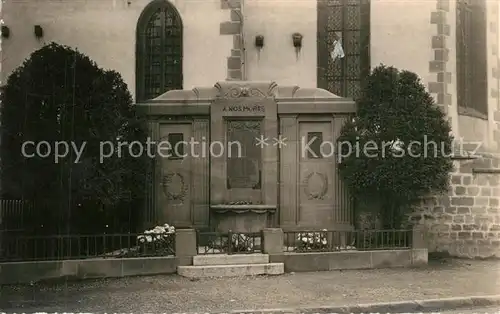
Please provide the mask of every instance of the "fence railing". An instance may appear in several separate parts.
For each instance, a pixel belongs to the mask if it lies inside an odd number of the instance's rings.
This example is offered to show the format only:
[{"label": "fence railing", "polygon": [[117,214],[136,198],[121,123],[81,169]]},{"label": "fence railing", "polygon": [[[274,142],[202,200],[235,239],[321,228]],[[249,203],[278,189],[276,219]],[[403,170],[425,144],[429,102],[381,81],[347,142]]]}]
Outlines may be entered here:
[{"label": "fence railing", "polygon": [[327,252],[346,251],[387,250],[410,249],[412,244],[412,230],[368,230],[346,231],[318,230],[313,230],[309,231],[288,231],[284,232],[284,252]]},{"label": "fence railing", "polygon": [[25,200],[14,200],[0,199],[0,230],[9,231],[18,231],[24,229],[26,223],[32,218],[33,214],[33,203],[29,201]]},{"label": "fence railing", "polygon": [[213,232],[197,232],[197,254],[201,255],[218,254],[244,254],[261,253],[262,232],[250,233],[229,232],[225,233]]},{"label": "fence railing", "polygon": [[31,261],[54,260],[64,260],[94,258],[115,258],[138,257],[167,256],[175,255],[175,234],[110,234],[88,235],[65,235],[43,236],[27,236],[14,232],[4,232],[0,238],[1,243],[0,250],[0,262]]}]

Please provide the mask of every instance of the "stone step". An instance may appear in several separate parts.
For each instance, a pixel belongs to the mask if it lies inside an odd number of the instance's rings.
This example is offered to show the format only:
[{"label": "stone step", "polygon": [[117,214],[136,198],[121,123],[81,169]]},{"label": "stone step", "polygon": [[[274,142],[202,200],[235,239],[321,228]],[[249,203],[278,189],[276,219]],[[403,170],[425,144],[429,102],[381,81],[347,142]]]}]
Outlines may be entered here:
[{"label": "stone step", "polygon": [[221,265],[231,265],[254,264],[265,264],[269,263],[269,254],[230,254],[232,255],[224,254],[214,254],[212,255],[198,255],[193,257],[193,265],[196,266]]},{"label": "stone step", "polygon": [[229,265],[220,265],[198,266],[178,266],[177,271],[180,276],[191,278],[225,277],[253,276],[258,275],[277,275],[284,274],[284,263],[266,263],[264,264],[251,264]]}]

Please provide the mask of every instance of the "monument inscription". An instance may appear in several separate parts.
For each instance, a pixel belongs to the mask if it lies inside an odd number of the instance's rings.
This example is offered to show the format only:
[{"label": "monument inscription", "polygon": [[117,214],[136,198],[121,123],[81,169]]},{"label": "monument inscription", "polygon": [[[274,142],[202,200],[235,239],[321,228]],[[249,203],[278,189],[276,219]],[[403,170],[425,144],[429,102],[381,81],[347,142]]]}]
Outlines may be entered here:
[{"label": "monument inscription", "polygon": [[228,142],[239,143],[239,145],[232,145],[227,160],[227,189],[238,188],[260,189],[261,183],[262,152],[260,147],[256,145],[256,140],[261,134],[261,120],[230,120],[227,124],[227,136]]},{"label": "monument inscription", "polygon": [[222,111],[225,112],[238,112],[257,113],[257,112],[264,113],[266,108],[262,105],[255,104],[253,105],[228,105],[223,107]]}]

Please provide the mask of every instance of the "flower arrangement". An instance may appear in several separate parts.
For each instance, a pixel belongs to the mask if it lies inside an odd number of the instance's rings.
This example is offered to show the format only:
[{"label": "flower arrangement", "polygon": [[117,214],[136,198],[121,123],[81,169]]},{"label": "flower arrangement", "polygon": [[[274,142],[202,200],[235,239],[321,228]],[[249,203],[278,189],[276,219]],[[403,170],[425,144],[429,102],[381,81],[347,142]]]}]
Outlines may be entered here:
[{"label": "flower arrangement", "polygon": [[253,251],[254,249],[254,242],[252,237],[242,234],[232,234],[230,239],[231,243],[231,250],[234,252],[244,252]]},{"label": "flower arrangement", "polygon": [[325,249],[328,244],[327,235],[328,233],[326,229],[322,229],[321,231],[317,232],[305,232],[297,234],[297,244],[296,249],[300,251],[317,250]]},{"label": "flower arrangement", "polygon": [[228,252],[230,251],[234,253],[241,252],[250,252],[254,250],[256,245],[255,244],[254,238],[248,235],[243,234],[239,233],[234,233],[226,236],[218,237],[214,240],[209,242],[207,248],[219,252]]},{"label": "flower arrangement", "polygon": [[175,228],[167,224],[164,224],[149,230],[147,230],[142,234],[137,236],[137,245],[130,247],[117,250],[104,254],[104,256],[122,258],[126,258],[146,256],[167,256],[175,254],[174,248],[175,246]]},{"label": "flower arrangement", "polygon": [[165,224],[161,226],[157,226],[152,229],[148,230],[145,231],[143,235],[141,235],[137,236],[138,243],[139,242],[145,244],[145,243],[149,243],[160,242],[172,237],[173,234],[175,234],[175,229],[174,227],[167,224]]},{"label": "flower arrangement", "polygon": [[147,230],[141,235],[137,236],[137,239],[142,249],[143,253],[151,253],[155,255],[159,255],[163,256],[173,254],[174,252],[173,248],[175,244],[174,242],[175,228],[167,224],[162,225],[154,227],[153,229]]}]

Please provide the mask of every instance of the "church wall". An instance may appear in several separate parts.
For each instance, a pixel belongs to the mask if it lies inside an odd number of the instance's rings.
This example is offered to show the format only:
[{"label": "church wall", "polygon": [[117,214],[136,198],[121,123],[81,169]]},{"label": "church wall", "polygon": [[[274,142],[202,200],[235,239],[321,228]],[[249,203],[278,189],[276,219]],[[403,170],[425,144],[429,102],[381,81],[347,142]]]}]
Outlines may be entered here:
[{"label": "church wall", "polygon": [[[141,13],[150,0],[136,0],[132,1],[122,0],[33,0],[29,1],[4,1],[4,19],[11,32],[10,38],[3,40],[3,58],[2,81],[35,50],[52,41],[79,49],[104,68],[113,69],[121,73],[131,92],[135,93],[135,35],[137,22]],[[196,86],[212,86],[216,81],[225,79],[227,70],[227,57],[231,54],[232,38],[220,35],[220,23],[229,19],[229,12],[221,9],[220,0],[176,0],[173,1],[182,18],[184,25],[184,60],[183,67],[185,88],[190,89]],[[33,28],[37,23],[44,28],[44,37],[40,41],[34,36]]]},{"label": "church wall", "polygon": [[[317,71],[316,67],[317,45],[316,41],[317,31],[317,9],[316,0],[285,1],[253,0],[245,2],[243,9],[245,20],[245,40],[247,44],[247,63],[248,79],[259,81],[275,81],[280,85],[297,85],[304,88],[308,87],[315,88],[317,83]],[[292,42],[292,34],[297,32],[303,35],[302,49],[297,54]],[[265,44],[260,53],[254,44],[256,35],[263,35]]]},{"label": "church wall", "polygon": [[[61,1],[48,0],[43,1],[9,1],[5,3],[5,23],[11,29],[11,37],[3,41],[4,57],[4,65],[2,73],[2,81],[35,50],[52,41],[77,48],[98,63],[101,67],[113,69],[121,73],[131,92],[135,94],[135,34],[137,21],[142,11],[150,0],[67,0]],[[316,0],[295,1],[293,6],[286,2],[271,2],[263,0],[245,1],[243,10],[245,17],[245,39],[247,50],[247,80],[273,80],[281,84],[298,85],[304,87],[316,87]],[[233,37],[221,34],[221,24],[230,21],[230,10],[223,9],[222,0],[174,0],[173,3],[181,15],[184,25],[184,59],[183,68],[185,89],[190,89],[196,86],[211,86],[216,82],[227,78],[228,60],[233,48]],[[292,35],[295,31],[304,35],[302,48],[297,55],[292,43]],[[33,27],[36,23],[44,28],[44,37],[40,40],[36,39],[33,33]],[[256,35],[264,35],[265,47],[259,52],[254,45]]]},{"label": "church wall", "polygon": [[[434,17],[439,29],[450,28],[445,37],[448,57],[444,60],[443,71],[437,83],[447,83],[442,87],[448,99],[443,103],[437,102],[446,112],[452,123],[453,134],[458,141],[465,144],[459,148],[461,154],[476,150],[477,159],[455,160],[454,170],[450,177],[450,190],[444,195],[427,198],[412,216],[413,220],[428,227],[430,244],[429,251],[446,252],[454,256],[475,258],[480,257],[500,256],[500,182],[499,142],[495,135],[498,130],[498,124],[495,119],[498,111],[498,31],[498,3],[487,0],[487,24],[488,102],[488,118],[484,119],[458,114],[457,101],[456,54],[455,37],[456,29],[456,6],[454,1],[438,0]],[[428,87],[431,92],[433,87],[431,82]]]},{"label": "church wall", "polygon": [[[446,195],[427,197],[411,216],[412,221],[426,226],[429,233],[429,251],[447,252],[454,256],[473,257],[488,257],[494,255],[500,256],[500,173],[495,173],[499,168],[500,137],[499,126],[500,120],[498,90],[499,64],[498,1],[487,1],[487,18],[488,108],[488,119],[481,119],[458,114],[457,101],[456,36],[456,2],[452,0],[414,1],[388,1],[371,1],[371,64],[372,68],[381,63],[417,73],[439,106],[447,115],[451,123],[453,134],[457,140],[470,144],[462,146],[461,150],[470,150],[480,145],[479,158],[474,160],[458,160],[454,162],[456,168],[450,177],[451,188]],[[395,44],[408,41],[407,45]]]},{"label": "church wall", "polygon": [[[371,21],[371,45],[370,49],[371,67],[373,68],[381,64],[411,71],[417,73],[425,84],[431,81],[435,80],[436,75],[429,72],[429,61],[434,55],[431,49],[431,42],[430,38],[435,31],[435,27],[429,23],[430,12],[435,8],[431,1],[423,1],[401,0],[395,1],[389,0],[371,1],[370,19]],[[405,42],[409,44],[400,44]]]},{"label": "church wall", "polygon": [[[488,74],[488,119],[486,120],[464,115],[458,115],[459,128],[456,136],[466,142],[481,142],[483,151],[500,151],[500,137],[498,121],[494,117],[499,118],[498,113],[499,108],[498,105],[499,100],[498,95],[498,77],[497,70],[499,65],[498,28],[499,19],[498,10],[498,2],[494,1],[486,1],[487,5],[487,52]],[[453,27],[451,32],[455,32],[455,27]]]},{"label": "church wall", "polygon": [[[500,174],[493,172],[499,169],[500,133],[499,79],[500,74],[499,53],[499,26],[498,1],[488,1],[487,20],[487,46],[489,109],[487,120],[459,115],[457,106],[456,47],[456,5],[454,0],[379,0],[371,2],[371,35],[370,58],[372,68],[382,63],[417,73],[437,103],[447,114],[451,122],[454,136],[466,142],[482,143],[482,157],[476,160],[455,160],[455,169],[451,177],[451,188],[447,195],[428,198],[411,218],[427,226],[431,237],[430,251],[445,251],[455,255],[475,257],[495,254],[500,255]],[[1,80],[4,84],[7,77],[33,51],[52,41],[78,48],[103,67],[113,69],[121,73],[131,92],[135,94],[135,34],[138,17],[150,0],[22,0],[3,2],[4,22],[10,29],[10,37],[1,41]],[[298,85],[302,87],[317,87],[316,0],[285,1],[247,0],[242,8],[245,19],[244,32],[246,47],[246,80],[275,81],[280,85]],[[221,34],[221,25],[231,20],[231,10],[221,8],[221,0],[171,0],[181,15],[184,25],[184,89],[190,89],[196,86],[209,86],[228,77],[228,60],[234,49],[234,37]],[[303,34],[302,48],[297,54],[290,37],[296,32]],[[35,38],[32,27],[37,24],[44,28],[44,38],[40,41]],[[259,51],[254,45],[256,35],[264,35],[264,48]]]}]

